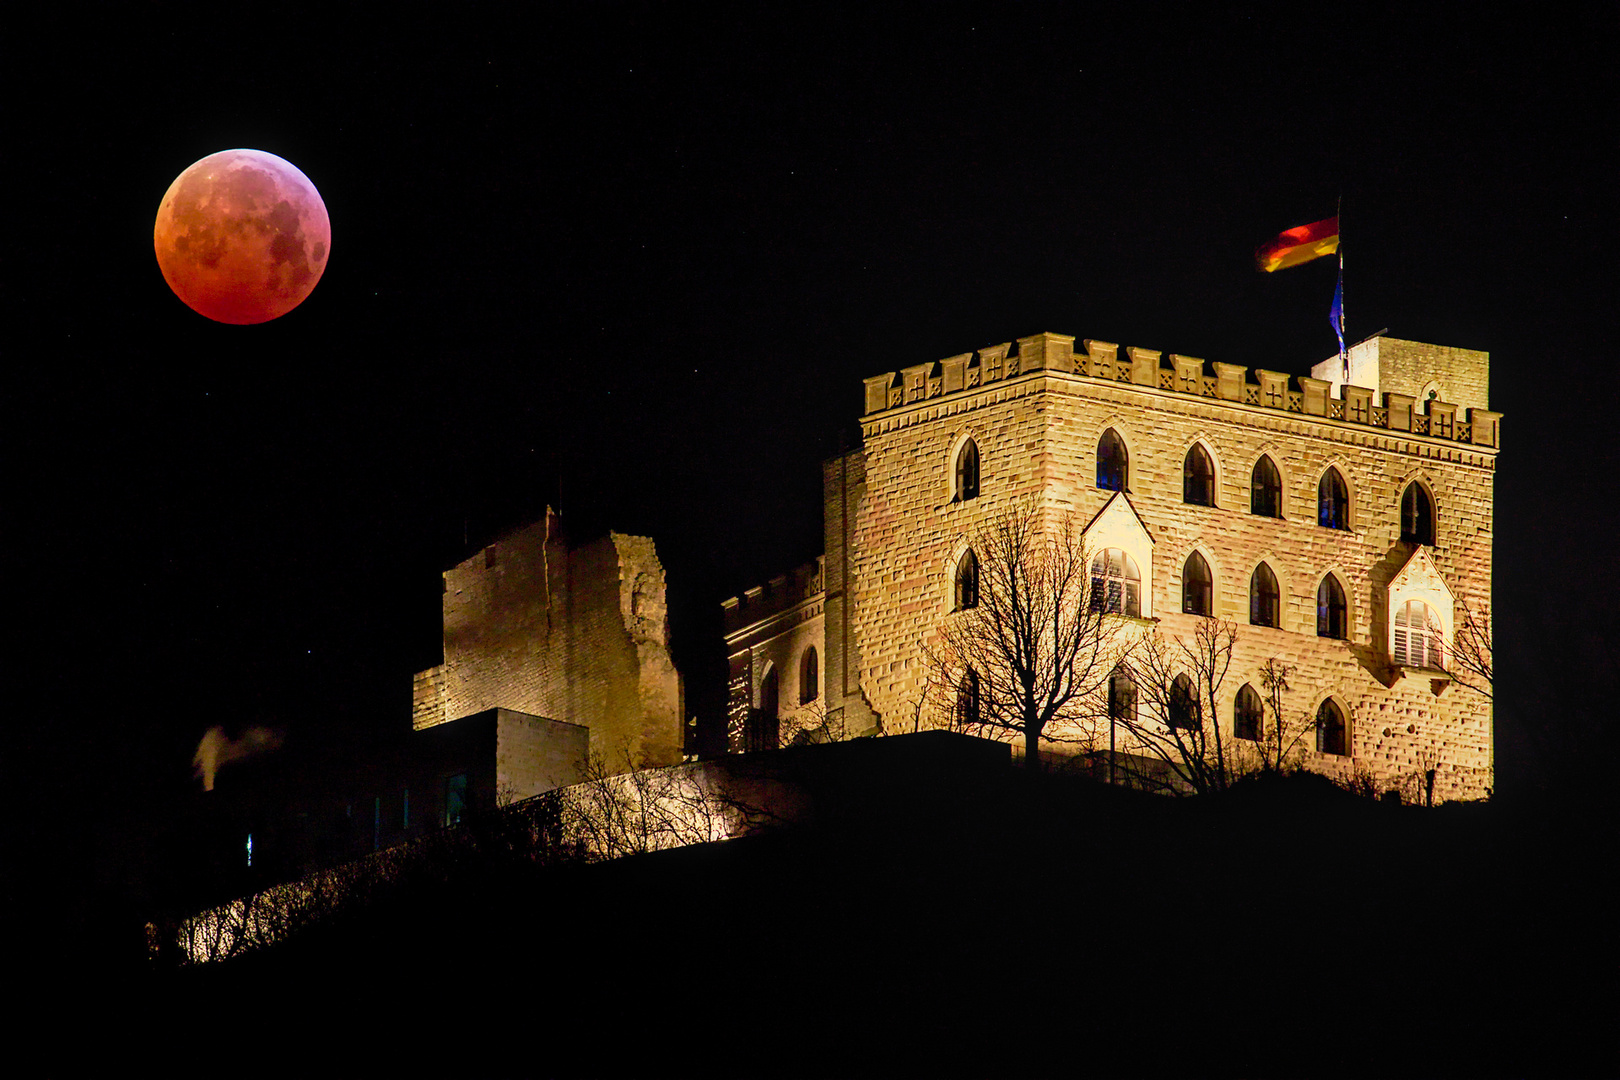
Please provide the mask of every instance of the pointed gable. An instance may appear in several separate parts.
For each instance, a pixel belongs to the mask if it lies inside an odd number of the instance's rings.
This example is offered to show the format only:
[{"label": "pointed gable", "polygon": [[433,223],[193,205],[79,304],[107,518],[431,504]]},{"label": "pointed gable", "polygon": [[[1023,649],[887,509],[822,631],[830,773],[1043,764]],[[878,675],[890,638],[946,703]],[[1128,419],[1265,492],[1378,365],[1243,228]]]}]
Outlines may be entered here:
[{"label": "pointed gable", "polygon": [[[1105,536],[1116,536],[1129,534],[1133,530],[1150,545],[1155,542],[1128,496],[1125,492],[1116,492],[1088,523],[1082,532],[1083,537],[1100,539]],[[1115,543],[1101,546],[1120,546]]]},{"label": "pointed gable", "polygon": [[1447,643],[1454,639],[1454,615],[1455,597],[1449,585],[1432,561],[1425,547],[1418,546],[1391,580],[1387,590],[1386,621],[1386,647],[1394,654],[1395,616],[1409,600],[1419,600],[1432,608],[1438,617]]},{"label": "pointed gable", "polygon": [[1086,526],[1082,533],[1082,539],[1087,551],[1094,556],[1105,549],[1118,549],[1129,555],[1136,564],[1142,577],[1142,618],[1151,618],[1154,593],[1153,570],[1153,549],[1155,541],[1126,493],[1116,492]]}]

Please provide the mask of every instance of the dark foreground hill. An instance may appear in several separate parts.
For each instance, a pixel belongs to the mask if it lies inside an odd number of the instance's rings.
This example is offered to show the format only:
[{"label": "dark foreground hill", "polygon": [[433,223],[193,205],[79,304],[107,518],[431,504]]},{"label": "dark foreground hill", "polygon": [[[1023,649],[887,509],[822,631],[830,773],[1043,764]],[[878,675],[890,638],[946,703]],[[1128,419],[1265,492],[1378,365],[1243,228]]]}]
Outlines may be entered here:
[{"label": "dark foreground hill", "polygon": [[1310,777],[1252,785],[1206,800],[1154,798],[1073,779],[1003,770],[944,777],[924,771],[883,781],[855,767],[826,789],[818,827],[585,866],[492,861],[413,889],[270,950],[219,965],[148,973],[125,983],[135,1028],[181,1038],[222,1070],[479,1075],[917,1075],[1130,1074],[1255,1075],[1612,1073],[1620,1062],[1604,1035],[1618,1000],[1610,822],[1519,817],[1500,804],[1405,808],[1357,799]]}]

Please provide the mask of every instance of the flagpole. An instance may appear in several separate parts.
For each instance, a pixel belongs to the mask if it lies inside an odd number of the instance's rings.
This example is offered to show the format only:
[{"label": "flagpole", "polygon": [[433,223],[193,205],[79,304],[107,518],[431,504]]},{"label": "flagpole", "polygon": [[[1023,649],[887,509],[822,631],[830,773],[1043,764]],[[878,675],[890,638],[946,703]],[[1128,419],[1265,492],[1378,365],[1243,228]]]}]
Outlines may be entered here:
[{"label": "flagpole", "polygon": [[1336,202],[1336,217],[1339,228],[1337,250],[1339,262],[1339,311],[1338,315],[1341,346],[1342,381],[1348,385],[1349,373],[1347,339],[1345,335],[1345,323],[1343,289],[1344,251],[1342,220],[1342,193]]}]

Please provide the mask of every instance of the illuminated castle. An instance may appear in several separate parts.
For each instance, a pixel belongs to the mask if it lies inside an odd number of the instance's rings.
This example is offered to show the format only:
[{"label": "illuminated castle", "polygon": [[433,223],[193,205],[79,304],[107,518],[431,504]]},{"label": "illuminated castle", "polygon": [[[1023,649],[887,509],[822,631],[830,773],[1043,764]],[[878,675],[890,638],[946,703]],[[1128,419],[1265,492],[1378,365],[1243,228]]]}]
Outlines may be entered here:
[{"label": "illuminated castle", "polygon": [[1226,738],[1250,738],[1257,731],[1261,666],[1271,658],[1292,668],[1290,706],[1315,724],[1297,759],[1312,770],[1409,793],[1416,777],[1438,798],[1482,797],[1492,783],[1493,722],[1489,698],[1452,686],[1450,649],[1466,617],[1488,625],[1491,603],[1493,481],[1501,415],[1488,409],[1488,354],[1375,336],[1348,351],[1348,379],[1337,355],[1301,376],[1090,340],[1044,333],[865,379],[862,448],[824,463],[825,556],[817,563],[724,603],[731,682],[728,741],[732,751],[940,725],[951,701],[927,701],[925,648],[961,601],[959,582],[972,568],[971,537],[986,521],[1032,499],[1084,526],[1089,549],[1111,553],[1122,590],[1121,616],[1185,640],[1206,616],[1237,624],[1233,663],[1214,707]]}]

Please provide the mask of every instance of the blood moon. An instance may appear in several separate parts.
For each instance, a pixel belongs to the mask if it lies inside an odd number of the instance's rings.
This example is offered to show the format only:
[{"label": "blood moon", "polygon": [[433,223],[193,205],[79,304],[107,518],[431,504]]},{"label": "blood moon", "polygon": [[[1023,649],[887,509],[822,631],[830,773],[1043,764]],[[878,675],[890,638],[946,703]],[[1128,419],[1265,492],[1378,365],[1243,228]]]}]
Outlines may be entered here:
[{"label": "blood moon", "polygon": [[173,292],[190,308],[215,321],[237,325],[263,323],[285,314],[306,299],[322,276],[330,254],[330,223],[324,203],[313,184],[298,168],[276,155],[253,149],[230,149],[207,156],[184,170],[172,183],[161,201],[154,228],[154,245],[161,272]]}]

